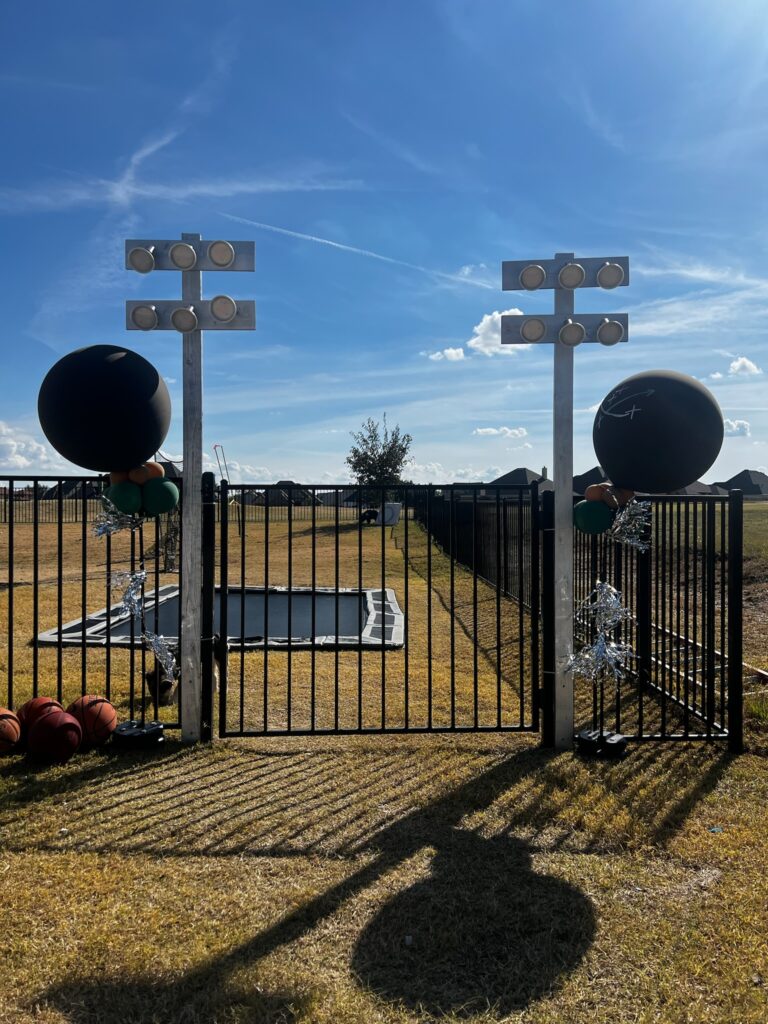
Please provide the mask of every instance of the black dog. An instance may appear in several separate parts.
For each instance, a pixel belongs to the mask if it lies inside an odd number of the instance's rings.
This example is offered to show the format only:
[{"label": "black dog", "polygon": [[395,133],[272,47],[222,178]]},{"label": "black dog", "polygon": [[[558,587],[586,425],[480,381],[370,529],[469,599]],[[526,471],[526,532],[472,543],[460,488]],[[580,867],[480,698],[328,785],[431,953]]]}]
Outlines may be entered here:
[{"label": "black dog", "polygon": [[361,512],[360,521],[363,523],[375,523],[375,522],[379,515],[379,510],[375,508],[367,508]]}]

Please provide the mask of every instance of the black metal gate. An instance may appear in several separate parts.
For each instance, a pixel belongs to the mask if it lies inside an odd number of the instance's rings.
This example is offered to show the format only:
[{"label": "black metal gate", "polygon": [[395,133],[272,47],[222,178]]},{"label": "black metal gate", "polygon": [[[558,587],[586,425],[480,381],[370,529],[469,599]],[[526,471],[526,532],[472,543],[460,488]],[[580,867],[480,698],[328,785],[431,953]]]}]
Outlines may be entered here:
[{"label": "black metal gate", "polygon": [[219,644],[219,736],[397,732],[536,731],[539,727],[540,655],[539,501],[536,487],[512,490],[481,485],[463,486],[406,485],[388,488],[230,485],[222,482],[219,499],[220,547],[215,632],[228,640]]}]

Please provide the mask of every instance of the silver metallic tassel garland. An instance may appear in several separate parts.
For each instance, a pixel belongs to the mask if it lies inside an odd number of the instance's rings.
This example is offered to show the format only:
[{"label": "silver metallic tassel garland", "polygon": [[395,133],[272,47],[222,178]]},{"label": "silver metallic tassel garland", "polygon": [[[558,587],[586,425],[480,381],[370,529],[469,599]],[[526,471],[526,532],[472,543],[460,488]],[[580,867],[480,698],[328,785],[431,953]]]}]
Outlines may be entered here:
[{"label": "silver metallic tassel garland", "polygon": [[95,516],[94,525],[94,532],[97,537],[108,536],[124,529],[134,530],[142,524],[144,520],[138,516],[123,514],[116,507],[106,496],[101,496],[102,510]]},{"label": "silver metallic tassel garland", "polygon": [[594,682],[604,675],[611,675],[616,682],[626,674],[628,661],[635,656],[630,644],[613,640],[609,635],[618,625],[633,618],[632,613],[622,605],[620,593],[607,582],[598,581],[595,588],[577,612],[577,618],[587,625],[593,625],[597,633],[595,640],[569,659],[568,668],[576,674]]},{"label": "silver metallic tassel garland", "polygon": [[617,513],[610,531],[610,535],[614,541],[633,547],[642,552],[648,551],[650,547],[651,503],[647,501],[639,501],[632,499]]}]

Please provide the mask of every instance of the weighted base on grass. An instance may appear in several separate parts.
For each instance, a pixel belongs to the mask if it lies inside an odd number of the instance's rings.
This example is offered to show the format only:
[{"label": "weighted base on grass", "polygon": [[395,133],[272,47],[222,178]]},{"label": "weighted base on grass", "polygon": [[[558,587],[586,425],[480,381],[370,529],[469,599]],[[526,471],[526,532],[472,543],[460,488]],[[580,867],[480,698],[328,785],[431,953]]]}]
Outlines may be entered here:
[{"label": "weighted base on grass", "polygon": [[121,750],[149,749],[154,748],[164,743],[164,727],[163,723],[152,721],[142,724],[138,721],[133,720],[119,724],[112,734],[112,746]]},{"label": "weighted base on grass", "polygon": [[576,747],[579,754],[586,757],[601,757],[607,759],[621,759],[627,755],[627,739],[620,734],[611,732],[601,732],[597,730],[584,730],[576,736]]}]

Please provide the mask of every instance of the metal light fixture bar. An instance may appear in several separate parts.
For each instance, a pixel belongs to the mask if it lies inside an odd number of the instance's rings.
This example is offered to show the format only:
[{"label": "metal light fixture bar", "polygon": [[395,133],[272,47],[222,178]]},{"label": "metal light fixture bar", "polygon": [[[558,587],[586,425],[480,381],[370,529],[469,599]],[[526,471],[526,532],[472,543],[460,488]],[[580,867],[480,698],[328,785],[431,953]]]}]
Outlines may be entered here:
[{"label": "metal light fixture bar", "polygon": [[552,314],[536,314],[532,315],[506,314],[501,317],[501,342],[506,345],[555,343],[561,340],[560,332],[568,323],[579,324],[584,328],[583,343],[598,343],[609,345],[628,341],[628,314],[624,313],[598,314],[574,313],[572,317],[566,318]]},{"label": "metal light fixture bar", "polygon": [[255,271],[255,245],[254,241],[196,240],[184,240],[130,239],[125,241],[125,268],[144,274],[154,270],[177,271]]},{"label": "metal light fixture bar", "polygon": [[[518,260],[502,262],[502,290],[524,290],[531,291],[565,287],[558,277],[565,266],[573,265],[583,269],[583,278],[576,288],[601,287],[608,289],[629,284],[629,257],[590,257],[577,259]],[[575,271],[572,276],[576,281],[582,276]],[[614,267],[620,268],[621,274],[617,271]],[[533,268],[541,268],[540,272]]]},{"label": "metal light fixture bar", "polygon": [[[235,316],[228,320],[219,319],[215,316],[212,307],[218,297],[211,300],[200,300],[189,304],[179,300],[126,300],[126,329],[147,331],[160,330],[177,330],[172,321],[172,316],[175,310],[192,308],[197,320],[194,330],[255,330],[255,300],[233,300],[236,308]],[[154,311],[157,322],[152,325],[152,318],[149,311]],[[142,326],[143,321],[148,326]],[[146,311],[143,319],[141,315]]]}]

